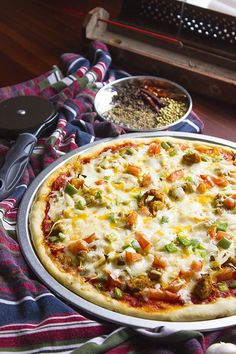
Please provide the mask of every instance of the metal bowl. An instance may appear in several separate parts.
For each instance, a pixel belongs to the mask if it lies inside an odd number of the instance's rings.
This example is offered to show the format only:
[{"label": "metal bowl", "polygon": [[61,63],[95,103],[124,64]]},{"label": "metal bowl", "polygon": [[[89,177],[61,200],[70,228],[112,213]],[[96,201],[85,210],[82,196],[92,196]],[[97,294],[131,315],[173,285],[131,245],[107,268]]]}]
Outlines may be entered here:
[{"label": "metal bowl", "polygon": [[[129,132],[148,132],[165,130],[181,122],[188,117],[192,109],[192,100],[190,94],[181,86],[174,82],[163,78],[152,76],[132,76],[123,78],[106,85],[99,90],[95,97],[94,106],[97,113],[101,119],[110,121],[120,126]],[[175,105],[180,103],[184,104],[184,111],[181,116],[177,114],[177,108],[174,108],[171,118],[171,122],[163,122],[163,118],[160,118],[160,113],[156,112],[145,97],[140,96],[144,87],[153,87],[160,92],[157,100],[161,101],[172,98]],[[124,92],[130,93],[130,89],[138,91],[132,93],[132,103],[126,100]],[[148,118],[150,116],[152,120],[152,126],[148,122]],[[159,110],[161,111],[162,107],[155,101]],[[167,108],[169,104],[166,100],[166,105],[163,109]],[[163,94],[166,96],[163,99]],[[148,109],[148,116],[146,112]]]}]

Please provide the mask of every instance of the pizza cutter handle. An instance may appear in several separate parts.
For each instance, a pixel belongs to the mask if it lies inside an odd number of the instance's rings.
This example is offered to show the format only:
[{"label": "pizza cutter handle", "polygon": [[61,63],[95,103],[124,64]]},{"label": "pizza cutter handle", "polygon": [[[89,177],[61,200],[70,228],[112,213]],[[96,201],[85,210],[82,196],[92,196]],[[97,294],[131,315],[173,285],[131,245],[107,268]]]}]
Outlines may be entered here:
[{"label": "pizza cutter handle", "polygon": [[6,155],[4,163],[0,170],[0,201],[8,197],[14,190],[21,178],[27,165],[30,156],[32,152],[37,139],[35,135],[28,133],[21,133],[18,137],[15,143],[11,149],[10,149]]},{"label": "pizza cutter handle", "polygon": [[179,331],[178,328],[174,329],[171,329],[165,326],[158,326],[158,327],[151,329],[153,330],[149,330],[142,328],[134,328],[135,331],[142,335],[149,337],[150,339],[154,339],[163,338],[169,336],[178,332]]}]

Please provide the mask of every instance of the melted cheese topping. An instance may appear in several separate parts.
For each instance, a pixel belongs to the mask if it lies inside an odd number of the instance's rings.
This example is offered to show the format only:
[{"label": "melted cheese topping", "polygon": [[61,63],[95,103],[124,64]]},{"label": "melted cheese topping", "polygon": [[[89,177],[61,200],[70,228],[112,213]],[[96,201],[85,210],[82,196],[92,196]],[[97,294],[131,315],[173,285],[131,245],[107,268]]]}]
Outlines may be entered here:
[{"label": "melted cheese topping", "polygon": [[[173,290],[186,303],[191,303],[191,294],[198,278],[207,273],[216,282],[218,273],[229,259],[235,259],[236,225],[236,191],[236,166],[231,159],[226,159],[217,150],[202,153],[203,148],[199,149],[193,143],[184,141],[188,148],[183,150],[181,144],[173,139],[166,140],[156,139],[153,144],[162,145],[157,153],[150,152],[150,144],[146,143],[114,149],[107,149],[86,163],[82,163],[82,171],[78,177],[77,171],[70,171],[71,175],[66,180],[76,188],[75,180],[83,180],[82,186],[71,192],[63,188],[52,193],[49,200],[50,206],[48,215],[54,224],[53,230],[59,230],[59,237],[48,236],[50,242],[63,245],[65,254],[72,264],[86,279],[97,279],[110,278],[124,283],[136,277],[157,272],[156,280],[150,276],[156,289],[168,289],[175,282],[181,283],[178,289]],[[86,249],[72,248],[78,240],[85,240],[94,233],[94,239],[86,241]],[[153,199],[152,190],[159,192],[162,198]],[[233,205],[226,204],[225,199],[230,197]],[[145,200],[144,193],[150,193]],[[135,213],[135,220],[129,215]],[[151,206],[154,200],[154,212]],[[133,253],[136,258],[132,258]]]}]

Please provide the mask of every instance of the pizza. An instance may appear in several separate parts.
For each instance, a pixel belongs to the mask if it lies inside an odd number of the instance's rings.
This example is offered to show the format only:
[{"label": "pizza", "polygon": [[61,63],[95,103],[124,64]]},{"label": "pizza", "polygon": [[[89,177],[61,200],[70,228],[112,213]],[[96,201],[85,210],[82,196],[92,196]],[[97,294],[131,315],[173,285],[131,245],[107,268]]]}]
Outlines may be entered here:
[{"label": "pizza", "polygon": [[218,318],[236,314],[236,151],[228,147],[203,141],[163,136],[159,137],[133,138],[127,137],[101,142],[63,162],[46,177],[37,191],[29,216],[30,233],[35,250],[42,264],[57,281],[81,297],[104,308],[123,314],[154,320],[179,321],[194,321]]}]

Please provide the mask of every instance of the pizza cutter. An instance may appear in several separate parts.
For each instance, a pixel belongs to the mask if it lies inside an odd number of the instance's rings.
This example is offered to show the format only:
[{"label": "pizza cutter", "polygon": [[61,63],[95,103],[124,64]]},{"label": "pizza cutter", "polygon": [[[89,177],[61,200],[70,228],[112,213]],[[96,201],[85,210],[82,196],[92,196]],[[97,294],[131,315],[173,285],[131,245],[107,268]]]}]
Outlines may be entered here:
[{"label": "pizza cutter", "polygon": [[6,155],[3,164],[0,169],[0,201],[9,196],[14,190],[21,178],[29,160],[31,154],[39,136],[50,126],[54,124],[57,118],[54,106],[51,102],[44,98],[37,96],[18,96],[2,101],[0,104],[0,136],[3,138],[10,138],[16,139],[15,144],[10,149]]}]

